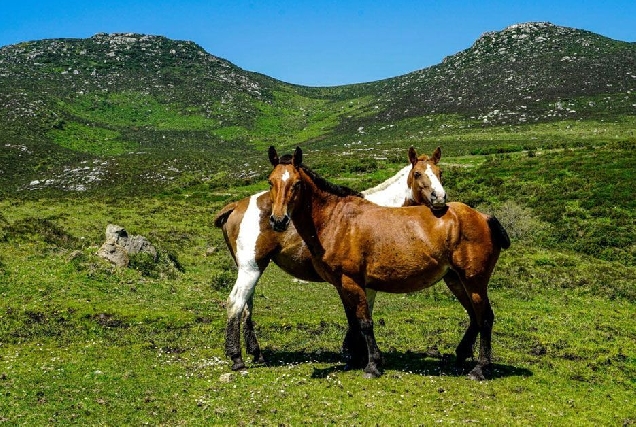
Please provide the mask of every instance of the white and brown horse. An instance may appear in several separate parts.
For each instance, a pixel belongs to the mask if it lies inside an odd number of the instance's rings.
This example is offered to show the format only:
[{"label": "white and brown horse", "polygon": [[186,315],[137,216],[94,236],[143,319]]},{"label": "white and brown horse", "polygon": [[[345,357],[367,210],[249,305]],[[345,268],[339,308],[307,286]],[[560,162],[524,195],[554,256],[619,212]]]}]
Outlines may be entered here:
[{"label": "white and brown horse", "polygon": [[[264,358],[257,340],[252,319],[254,290],[259,279],[271,261],[293,277],[308,281],[324,281],[314,270],[309,251],[291,223],[284,232],[274,232],[269,223],[271,212],[271,200],[268,192],[264,191],[227,205],[219,211],[214,220],[215,226],[222,229],[228,248],[238,267],[238,276],[227,301],[226,354],[231,358],[233,371],[245,367],[241,352],[240,339],[241,318],[244,319],[244,338],[247,352],[253,356],[255,362],[263,362]],[[395,175],[377,186],[362,192],[365,199],[382,206],[401,206],[412,197],[407,185],[407,179],[413,164],[403,168]],[[445,198],[437,166],[441,153],[439,146],[429,162],[436,169],[431,178],[437,191]],[[343,344],[343,352],[348,353],[354,351],[360,345],[348,341],[353,338],[349,333]],[[375,295],[375,291],[369,288],[367,298],[371,311]],[[428,162],[422,161],[422,165]]]},{"label": "white and brown horse", "polygon": [[[460,365],[470,356],[478,334],[480,335],[480,351],[478,363],[468,376],[481,380],[491,361],[491,335],[494,318],[487,292],[487,286],[501,249],[510,246],[505,231],[494,217],[485,215],[461,203],[442,204],[438,196],[428,198],[433,209],[426,206],[412,206],[399,208],[381,207],[357,196],[352,190],[331,184],[302,164],[302,152],[298,146],[293,155],[279,158],[274,147],[270,147],[269,158],[274,168],[269,178],[272,215],[270,219],[274,231],[285,232],[292,223],[310,251],[314,268],[321,277],[336,287],[344,307],[351,333],[363,337],[367,352],[365,372],[368,377],[380,376],[381,353],[376,343],[371,312],[365,290],[399,293],[413,292],[430,286],[443,278],[470,316],[470,324],[456,350],[457,361]],[[413,180],[417,171],[418,159],[414,151],[409,154],[413,166],[411,172]],[[411,189],[421,193],[421,189]]]}]

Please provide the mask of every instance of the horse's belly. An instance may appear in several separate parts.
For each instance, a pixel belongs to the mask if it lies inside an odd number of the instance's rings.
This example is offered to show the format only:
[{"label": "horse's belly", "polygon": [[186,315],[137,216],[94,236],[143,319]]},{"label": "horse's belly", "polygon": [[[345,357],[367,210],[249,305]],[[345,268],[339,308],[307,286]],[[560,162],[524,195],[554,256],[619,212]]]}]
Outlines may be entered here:
[{"label": "horse's belly", "polygon": [[431,286],[440,280],[446,274],[447,270],[444,266],[434,265],[421,269],[398,268],[391,266],[385,266],[368,272],[366,278],[365,283],[366,287],[382,292],[397,293],[404,293],[417,291]]}]

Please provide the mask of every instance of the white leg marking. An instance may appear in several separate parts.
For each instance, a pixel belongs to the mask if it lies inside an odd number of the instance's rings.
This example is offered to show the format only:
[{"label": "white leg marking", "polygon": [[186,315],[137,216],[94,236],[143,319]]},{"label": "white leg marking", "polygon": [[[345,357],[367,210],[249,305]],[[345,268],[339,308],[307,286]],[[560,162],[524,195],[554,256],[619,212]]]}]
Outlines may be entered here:
[{"label": "white leg marking", "polygon": [[236,256],[238,271],[237,279],[228,299],[227,309],[229,317],[239,316],[243,310],[248,300],[252,295],[257,282],[261,274],[255,259],[256,251],[256,244],[260,231],[260,211],[257,205],[257,198],[266,192],[262,192],[251,196],[251,197],[239,228],[239,233],[237,239],[237,251]]}]

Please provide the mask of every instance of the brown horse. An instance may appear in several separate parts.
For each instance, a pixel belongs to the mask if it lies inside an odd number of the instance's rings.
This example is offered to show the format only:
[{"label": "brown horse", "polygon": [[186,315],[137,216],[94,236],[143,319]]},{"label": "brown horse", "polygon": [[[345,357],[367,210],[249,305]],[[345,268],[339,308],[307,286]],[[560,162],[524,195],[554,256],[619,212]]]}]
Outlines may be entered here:
[{"label": "brown horse", "polygon": [[314,268],[322,278],[335,286],[343,304],[350,329],[363,336],[367,351],[365,375],[371,377],[380,376],[381,354],[375,339],[372,319],[365,291],[369,288],[377,291],[398,293],[413,292],[430,286],[443,278],[470,315],[470,323],[456,351],[458,365],[470,357],[478,333],[480,336],[480,351],[478,363],[469,374],[471,378],[482,379],[491,362],[491,336],[494,316],[487,293],[487,286],[501,249],[510,246],[504,230],[496,219],[480,213],[461,203],[451,203],[444,207],[438,202],[432,203],[436,210],[423,206],[396,208],[381,207],[356,196],[352,190],[331,184],[302,164],[302,152],[298,146],[293,155],[279,158],[274,147],[270,147],[269,158],[274,168],[269,178],[272,207],[271,223],[274,230],[284,232],[292,222],[311,252]]},{"label": "brown horse", "polygon": [[[253,293],[259,279],[271,261],[278,265],[282,270],[297,278],[308,281],[323,281],[314,269],[308,249],[292,225],[285,231],[280,233],[273,231],[269,223],[271,212],[271,201],[268,192],[264,191],[225,206],[217,214],[214,220],[215,226],[221,228],[228,248],[237,265],[238,275],[235,283],[227,300],[226,355],[232,359],[232,370],[245,369],[240,343],[241,317],[244,322],[243,332],[247,351],[258,364],[265,361],[255,333],[252,319],[253,309]],[[408,165],[400,170],[397,174],[378,185],[361,193],[365,198],[383,206],[400,206],[411,197],[407,187],[407,177],[412,166]],[[343,344],[343,350],[346,357],[357,358],[361,356],[350,354],[358,350],[362,346],[350,340],[355,338],[348,334]],[[372,309],[375,292],[370,288],[366,295]]]}]

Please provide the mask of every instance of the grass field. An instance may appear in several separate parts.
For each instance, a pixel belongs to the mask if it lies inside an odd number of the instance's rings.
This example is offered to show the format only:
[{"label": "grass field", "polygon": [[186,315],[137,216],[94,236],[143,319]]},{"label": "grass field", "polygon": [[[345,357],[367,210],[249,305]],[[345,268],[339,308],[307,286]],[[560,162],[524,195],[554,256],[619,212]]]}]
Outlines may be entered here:
[{"label": "grass field", "polygon": [[[514,241],[510,249],[503,252],[489,288],[496,319],[493,332],[494,371],[492,380],[475,383],[453,368],[453,352],[469,319],[442,283],[418,294],[379,295],[374,313],[377,340],[385,359],[385,375],[375,380],[364,379],[360,370],[345,371],[339,353],[346,322],[337,294],[328,283],[298,283],[272,265],[263,276],[254,296],[257,333],[269,364],[233,373],[224,351],[225,301],[237,273],[219,230],[212,226],[213,214],[227,202],[266,186],[260,174],[245,187],[215,185],[195,178],[180,190],[177,185],[133,197],[111,197],[96,192],[79,195],[18,195],[0,200],[0,422],[9,425],[297,425],[301,424],[386,425],[476,424],[481,425],[631,425],[636,423],[636,325],[633,318],[636,311],[636,210],[633,195],[636,152],[629,125],[603,125],[615,133],[592,134],[593,123],[574,124],[582,133],[570,133],[566,123],[532,127],[536,137],[513,142],[520,150],[472,155],[455,140],[444,152],[442,168],[451,199],[465,201],[500,217]],[[180,264],[182,270],[138,262],[133,269],[116,269],[95,256],[108,222],[124,226],[130,234],[142,234]],[[316,149],[306,160],[326,177],[360,189],[384,179],[402,164],[402,153],[365,169],[366,155],[361,151],[344,165]],[[502,131],[468,133],[477,147],[495,147],[510,134]],[[436,135],[431,141],[423,137],[415,141],[417,150],[425,153],[452,136]],[[405,153],[409,139],[395,135],[385,149]]]}]

